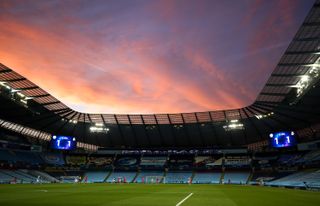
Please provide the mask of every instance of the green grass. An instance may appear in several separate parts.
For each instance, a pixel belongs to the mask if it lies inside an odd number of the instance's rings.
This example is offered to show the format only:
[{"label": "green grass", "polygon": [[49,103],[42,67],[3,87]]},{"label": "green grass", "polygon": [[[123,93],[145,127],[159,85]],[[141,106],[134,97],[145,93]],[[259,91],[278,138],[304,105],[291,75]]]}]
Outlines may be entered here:
[{"label": "green grass", "polygon": [[320,193],[316,192],[275,188],[248,186],[218,185],[156,185],[128,184],[124,185],[104,184],[45,184],[43,185],[0,185],[0,206],[7,206],[20,205],[27,206],[46,206],[57,205],[62,206],[66,205],[89,206],[117,206],[121,205],[132,206],[142,206],[146,205],[155,206],[174,206],[192,192],[194,194],[180,206],[237,206],[287,206],[315,206],[320,204]]}]

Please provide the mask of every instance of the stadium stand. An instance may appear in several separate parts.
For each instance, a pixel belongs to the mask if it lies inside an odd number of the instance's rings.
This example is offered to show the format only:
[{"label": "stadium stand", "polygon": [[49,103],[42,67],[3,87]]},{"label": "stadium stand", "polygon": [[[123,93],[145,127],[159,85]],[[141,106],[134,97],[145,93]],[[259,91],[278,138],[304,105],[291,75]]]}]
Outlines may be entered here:
[{"label": "stadium stand", "polygon": [[16,182],[23,183],[32,183],[36,182],[36,177],[30,175],[24,172],[22,171],[24,170],[0,170],[0,172],[6,176],[12,181],[14,178]]},{"label": "stadium stand", "polygon": [[1,169],[0,172],[0,183],[3,183],[1,184],[6,183],[10,183],[13,179],[13,177],[3,172],[2,171]]},{"label": "stadium stand", "polygon": [[0,160],[4,160],[9,162],[10,161],[14,161],[16,160],[13,155],[12,152],[7,151],[9,150],[0,149]]},{"label": "stadium stand", "polygon": [[218,159],[217,160],[210,164],[208,165],[214,166],[218,166],[218,167],[223,165],[224,161],[223,157],[222,157]]},{"label": "stadium stand", "polygon": [[[156,171],[142,171],[140,172],[139,172],[134,182],[139,183],[148,183],[148,178],[154,177],[155,179],[158,178],[158,183],[160,183],[160,180],[161,182],[164,176],[164,172]],[[153,181],[156,182],[156,181],[157,180]]]},{"label": "stadium stand", "polygon": [[114,171],[114,173],[113,171],[107,179],[106,182],[112,183],[113,182],[122,182],[129,183],[133,182],[136,176],[137,176],[137,172],[126,172],[118,171]]},{"label": "stadium stand", "polygon": [[211,183],[218,184],[220,183],[221,173],[213,172],[196,172],[192,180],[192,183],[203,184],[209,184]]},{"label": "stadium stand", "polygon": [[304,171],[295,173],[276,180],[269,182],[268,185],[286,186],[291,187],[308,187],[308,185],[313,186],[319,187],[320,175],[320,170],[316,170],[318,171]]},{"label": "stadium stand", "polygon": [[46,182],[57,183],[60,181],[56,178],[52,176],[45,172],[36,170],[28,170],[28,173],[33,176],[36,177],[40,177],[40,179]]},{"label": "stadium stand", "polygon": [[245,167],[249,167],[251,163],[251,159],[247,156],[229,156],[225,158],[224,162],[224,166],[227,167],[240,167],[238,168]]},{"label": "stadium stand", "polygon": [[41,154],[41,158],[47,163],[45,164],[56,166],[61,166],[65,164],[64,158],[62,154],[60,153],[55,153],[49,152],[47,153],[43,153]]},{"label": "stadium stand", "polygon": [[94,171],[96,172],[91,171],[90,172],[86,172],[84,175],[84,177],[82,181],[82,182],[93,183],[99,183],[104,182],[107,177],[108,176],[110,172],[100,171]]},{"label": "stadium stand", "polygon": [[11,163],[19,162],[23,162],[35,165],[42,164],[43,162],[38,153],[31,152],[27,151],[23,151],[3,150],[1,148],[0,153],[0,160],[5,160]]},{"label": "stadium stand", "polygon": [[250,172],[225,172],[224,177],[224,183],[227,184],[246,184],[250,175]]},{"label": "stadium stand", "polygon": [[284,154],[280,156],[278,160],[278,163],[281,165],[295,165],[296,163],[302,156],[301,154]]},{"label": "stadium stand", "polygon": [[250,179],[249,184],[255,184],[262,185],[265,183],[270,182],[274,180],[279,179],[283,177],[287,176],[293,173],[294,172],[286,171],[278,172],[274,171],[271,169],[267,170],[257,171],[253,172],[253,174],[251,180]]},{"label": "stadium stand", "polygon": [[184,183],[188,183],[189,179],[190,178],[192,177],[192,173],[190,172],[178,172],[171,171],[167,172],[167,173],[165,177],[165,183],[177,183],[179,184]]},{"label": "stadium stand", "polygon": [[160,157],[154,156],[152,157],[143,157],[141,158],[140,167],[145,168],[160,168],[160,169],[164,167],[166,163],[167,159],[167,157],[159,156]]},{"label": "stadium stand", "polygon": [[301,164],[301,163],[305,164],[309,164],[313,162],[318,161],[320,160],[320,150],[315,150],[311,151],[306,154],[295,162],[299,164]]}]

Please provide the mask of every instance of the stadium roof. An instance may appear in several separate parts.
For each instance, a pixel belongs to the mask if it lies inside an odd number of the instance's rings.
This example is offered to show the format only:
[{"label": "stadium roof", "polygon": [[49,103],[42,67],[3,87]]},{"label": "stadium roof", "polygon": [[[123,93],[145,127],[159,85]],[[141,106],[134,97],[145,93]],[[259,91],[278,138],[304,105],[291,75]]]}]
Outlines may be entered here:
[{"label": "stadium roof", "polygon": [[78,112],[73,110],[57,99],[24,77],[4,65],[0,64],[0,83],[1,93],[0,118],[53,134],[61,134],[75,136],[83,142],[106,147],[146,148],[151,147],[186,147],[241,146],[267,139],[268,133],[279,130],[296,130],[308,127],[319,122],[320,110],[319,78],[320,74],[320,1],[317,1],[311,10],[260,93],[252,104],[243,108],[229,110],[172,114],[145,114],[141,115],[109,114],[91,114]]}]

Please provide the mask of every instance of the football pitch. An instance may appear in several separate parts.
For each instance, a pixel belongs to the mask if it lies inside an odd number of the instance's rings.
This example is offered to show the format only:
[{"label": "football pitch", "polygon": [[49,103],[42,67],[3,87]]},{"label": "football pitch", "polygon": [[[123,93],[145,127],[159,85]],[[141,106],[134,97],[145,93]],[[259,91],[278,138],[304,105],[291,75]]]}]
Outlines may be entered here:
[{"label": "football pitch", "polygon": [[155,185],[129,184],[115,185],[117,184],[45,184],[41,185],[0,185],[0,205],[3,206],[29,206],[74,205],[80,206],[84,205],[89,206],[117,206],[121,205],[132,206],[208,206],[273,206],[277,205],[286,206],[315,206],[320,204],[320,192],[305,191],[297,190],[275,188],[252,186],[218,185],[171,185],[167,184]]}]

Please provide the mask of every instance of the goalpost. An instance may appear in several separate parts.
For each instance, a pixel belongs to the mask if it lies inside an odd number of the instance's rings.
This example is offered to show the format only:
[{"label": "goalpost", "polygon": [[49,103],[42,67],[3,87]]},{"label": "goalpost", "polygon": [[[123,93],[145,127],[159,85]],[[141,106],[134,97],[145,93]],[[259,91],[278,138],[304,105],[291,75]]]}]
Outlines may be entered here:
[{"label": "goalpost", "polygon": [[148,184],[154,184],[165,183],[165,177],[161,176],[146,176],[145,179],[145,183]]}]

